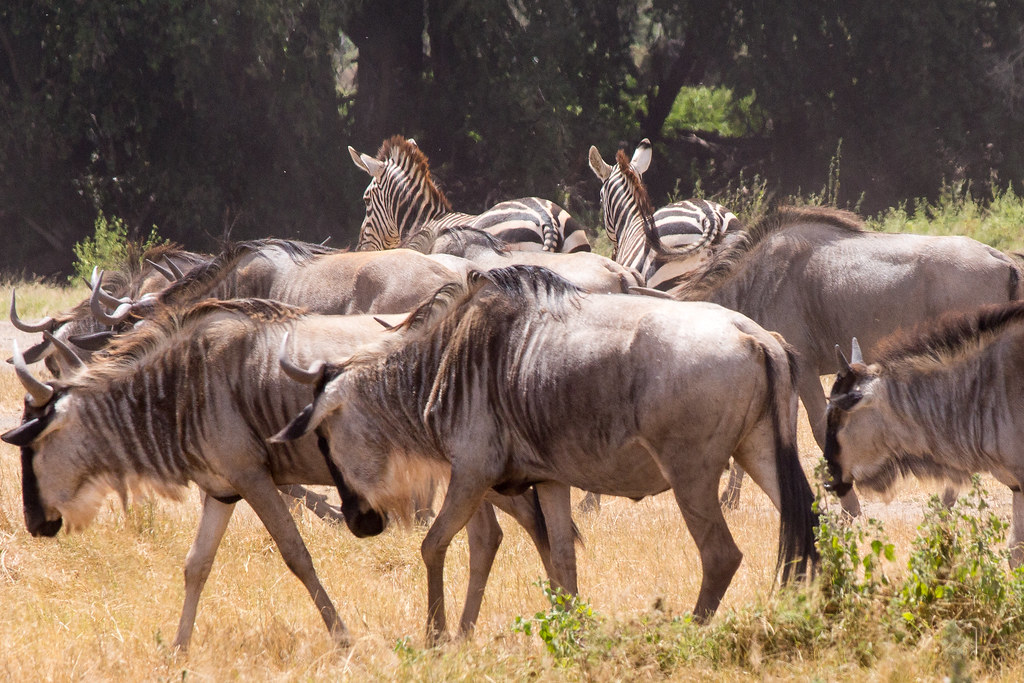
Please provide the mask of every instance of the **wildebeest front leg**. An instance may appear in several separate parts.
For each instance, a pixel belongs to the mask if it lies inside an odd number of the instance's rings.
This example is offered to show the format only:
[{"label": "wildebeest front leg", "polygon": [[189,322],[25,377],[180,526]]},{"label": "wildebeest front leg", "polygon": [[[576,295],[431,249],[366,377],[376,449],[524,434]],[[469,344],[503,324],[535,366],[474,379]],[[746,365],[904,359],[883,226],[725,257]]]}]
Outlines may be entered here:
[{"label": "wildebeest front leg", "polygon": [[177,632],[173,646],[183,652],[188,649],[196,615],[199,598],[211,570],[215,555],[226,529],[234,509],[234,504],[221,502],[207,495],[203,495],[202,513],[196,536],[186,559],[184,571],[185,589],[185,598]]},{"label": "wildebeest front leg", "polygon": [[421,554],[426,568],[428,589],[427,602],[428,615],[427,622],[427,642],[434,645],[446,632],[446,621],[444,599],[444,562],[448,547],[455,534],[466,526],[481,504],[489,485],[469,480],[453,467],[452,475],[442,506],[421,545]]},{"label": "wildebeest front leg", "polygon": [[333,639],[341,646],[349,645],[347,630],[316,574],[311,557],[302,539],[286,504],[268,475],[252,475],[234,483],[236,488],[257,514],[276,543],[287,566],[302,582],[311,596]]},{"label": "wildebeest front leg", "polygon": [[1018,490],[1012,492],[1012,522],[1009,539],[1009,549],[1010,553],[1009,562],[1011,569],[1016,569],[1024,564],[1024,493]]}]

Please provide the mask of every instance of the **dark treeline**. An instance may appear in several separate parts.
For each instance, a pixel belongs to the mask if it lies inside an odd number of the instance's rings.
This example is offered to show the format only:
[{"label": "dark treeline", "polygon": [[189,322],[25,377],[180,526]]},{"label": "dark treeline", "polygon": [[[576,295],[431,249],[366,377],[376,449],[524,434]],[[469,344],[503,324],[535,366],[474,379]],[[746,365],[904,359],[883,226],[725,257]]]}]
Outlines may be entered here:
[{"label": "dark treeline", "polygon": [[[373,155],[384,138],[396,132],[417,139],[456,209],[476,212],[501,199],[538,194],[592,217],[598,186],[586,165],[586,150],[595,143],[608,159],[621,143],[631,148],[644,135],[655,141],[656,157],[646,180],[660,205],[671,191],[687,197],[698,181],[706,194],[758,172],[780,194],[819,190],[842,139],[841,203],[862,200],[862,210],[873,212],[907,198],[934,197],[944,181],[970,180],[976,193],[1024,180],[1024,4],[1017,0],[907,0],[903,2],[695,1],[584,2],[580,0],[341,0],[263,0],[257,3],[203,1],[9,0],[0,11],[0,270],[15,273],[67,273],[74,243],[91,233],[97,212],[122,218],[142,237],[156,224],[161,235],[196,249],[213,249],[221,238],[276,236],[351,244],[363,212],[361,194],[369,178],[351,164],[346,145]],[[668,125],[680,89],[700,85],[732,91],[728,127]]]}]

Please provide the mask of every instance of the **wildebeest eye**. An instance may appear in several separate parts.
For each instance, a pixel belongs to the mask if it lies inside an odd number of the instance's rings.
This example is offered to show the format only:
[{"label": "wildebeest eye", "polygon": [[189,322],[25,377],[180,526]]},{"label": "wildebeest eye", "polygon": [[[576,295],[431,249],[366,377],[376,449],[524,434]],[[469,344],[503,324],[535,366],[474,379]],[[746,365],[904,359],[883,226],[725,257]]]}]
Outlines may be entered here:
[{"label": "wildebeest eye", "polygon": [[851,408],[863,398],[863,392],[854,390],[846,393],[829,397],[829,407],[832,407],[843,410],[848,410]]}]

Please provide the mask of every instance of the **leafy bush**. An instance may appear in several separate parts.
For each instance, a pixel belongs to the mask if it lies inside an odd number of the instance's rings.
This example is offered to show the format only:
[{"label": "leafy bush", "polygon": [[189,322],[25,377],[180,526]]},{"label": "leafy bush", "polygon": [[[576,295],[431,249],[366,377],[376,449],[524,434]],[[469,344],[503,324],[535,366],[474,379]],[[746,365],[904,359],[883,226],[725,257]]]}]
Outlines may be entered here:
[{"label": "leafy bush", "polygon": [[580,597],[568,595],[559,589],[553,590],[547,580],[536,584],[542,588],[544,595],[551,605],[550,610],[538,612],[531,618],[516,617],[512,626],[514,632],[522,632],[529,636],[535,634],[544,642],[546,650],[553,656],[560,665],[566,665],[584,649],[587,630],[594,624],[594,612],[587,602]]},{"label": "leafy bush", "polygon": [[94,233],[92,237],[87,237],[74,245],[73,250],[76,258],[73,268],[74,272],[69,280],[74,281],[78,278],[89,279],[94,267],[110,270],[125,268],[133,258],[141,262],[141,254],[146,250],[164,242],[158,234],[156,226],[152,227],[149,235],[144,242],[136,243],[129,239],[129,230],[124,220],[115,216],[108,220],[101,211],[97,216],[94,226]]}]

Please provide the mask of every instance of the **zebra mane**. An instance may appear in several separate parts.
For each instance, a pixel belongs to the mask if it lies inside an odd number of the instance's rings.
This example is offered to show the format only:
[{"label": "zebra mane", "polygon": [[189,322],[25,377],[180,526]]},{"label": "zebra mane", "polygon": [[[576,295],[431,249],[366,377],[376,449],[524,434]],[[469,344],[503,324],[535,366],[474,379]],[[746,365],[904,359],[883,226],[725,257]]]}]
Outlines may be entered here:
[{"label": "zebra mane", "polygon": [[1014,301],[1004,304],[991,304],[972,311],[948,313],[930,322],[908,329],[901,329],[880,342],[876,361],[885,368],[919,359],[931,361],[941,361],[986,345],[1006,328],[1016,324],[1024,323],[1024,301]]},{"label": "zebra mane", "polygon": [[649,219],[653,225],[654,208],[644,184],[640,176],[632,166],[629,158],[621,148],[616,154],[616,160],[619,171],[628,184],[637,206],[645,222]]},{"label": "zebra mane", "polygon": [[127,372],[131,372],[139,360],[171,343],[176,333],[187,330],[208,317],[220,313],[230,313],[249,320],[262,326],[296,318],[306,313],[304,309],[269,300],[259,299],[245,299],[223,300],[206,299],[196,304],[182,307],[168,306],[159,306],[154,315],[143,324],[113,338],[108,347],[96,356],[86,371],[68,380],[63,386],[83,386],[106,382],[122,378]]},{"label": "zebra mane", "polygon": [[427,195],[432,203],[442,206],[446,212],[451,212],[450,202],[433,180],[430,173],[428,158],[417,146],[400,135],[394,135],[382,143],[376,158],[380,161],[392,161],[412,183],[419,186]]},{"label": "zebra mane", "polygon": [[715,254],[703,265],[684,277],[680,286],[675,290],[675,294],[684,299],[700,298],[703,293],[713,288],[728,278],[739,264],[763,242],[772,236],[796,225],[812,223],[825,224],[850,233],[860,233],[865,231],[864,222],[852,212],[828,207],[811,207],[781,206],[768,214],[743,233],[733,245]]}]

